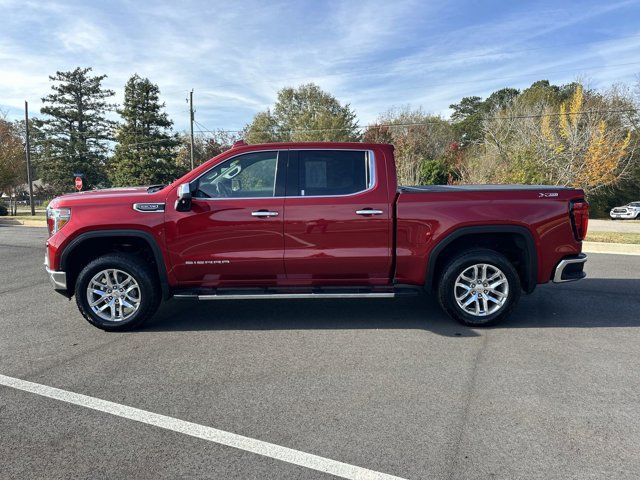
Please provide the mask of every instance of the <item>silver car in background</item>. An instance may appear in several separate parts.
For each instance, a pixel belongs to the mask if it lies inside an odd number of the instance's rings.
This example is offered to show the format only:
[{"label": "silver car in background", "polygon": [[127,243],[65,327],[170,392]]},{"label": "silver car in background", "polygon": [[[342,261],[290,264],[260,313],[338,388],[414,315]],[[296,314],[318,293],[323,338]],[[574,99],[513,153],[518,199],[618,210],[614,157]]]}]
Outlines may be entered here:
[{"label": "silver car in background", "polygon": [[614,207],[610,212],[610,217],[613,219],[640,219],[640,202],[632,202],[627,205],[620,207]]}]

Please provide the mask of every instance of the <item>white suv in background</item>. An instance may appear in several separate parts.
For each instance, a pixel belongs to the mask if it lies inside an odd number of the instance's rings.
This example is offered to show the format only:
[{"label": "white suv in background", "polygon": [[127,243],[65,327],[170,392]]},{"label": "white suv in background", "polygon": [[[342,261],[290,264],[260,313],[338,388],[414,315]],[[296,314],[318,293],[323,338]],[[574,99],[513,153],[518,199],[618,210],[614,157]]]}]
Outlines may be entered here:
[{"label": "white suv in background", "polygon": [[613,219],[640,219],[640,202],[632,202],[627,205],[620,207],[614,207],[610,212],[610,217]]}]

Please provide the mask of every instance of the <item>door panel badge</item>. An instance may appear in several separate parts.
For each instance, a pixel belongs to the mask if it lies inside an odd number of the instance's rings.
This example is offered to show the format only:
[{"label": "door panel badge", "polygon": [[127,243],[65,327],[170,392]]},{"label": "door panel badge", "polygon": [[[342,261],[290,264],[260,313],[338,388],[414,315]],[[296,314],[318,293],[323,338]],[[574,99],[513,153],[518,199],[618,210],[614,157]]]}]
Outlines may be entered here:
[{"label": "door panel badge", "polygon": [[185,265],[211,265],[226,264],[230,264],[230,260],[187,260],[186,262],[185,260]]}]

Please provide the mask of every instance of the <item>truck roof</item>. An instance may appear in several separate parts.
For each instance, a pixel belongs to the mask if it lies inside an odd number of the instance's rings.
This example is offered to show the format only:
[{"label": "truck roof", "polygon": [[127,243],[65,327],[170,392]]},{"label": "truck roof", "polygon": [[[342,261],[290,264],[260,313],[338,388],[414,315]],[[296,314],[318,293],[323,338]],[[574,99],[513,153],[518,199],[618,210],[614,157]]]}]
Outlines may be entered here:
[{"label": "truck roof", "polygon": [[233,145],[232,149],[251,147],[251,149],[255,148],[259,149],[266,148],[324,148],[329,149],[350,148],[368,149],[381,146],[394,148],[392,144],[376,143],[348,142],[280,142],[257,144],[247,144],[242,141],[238,141]]}]

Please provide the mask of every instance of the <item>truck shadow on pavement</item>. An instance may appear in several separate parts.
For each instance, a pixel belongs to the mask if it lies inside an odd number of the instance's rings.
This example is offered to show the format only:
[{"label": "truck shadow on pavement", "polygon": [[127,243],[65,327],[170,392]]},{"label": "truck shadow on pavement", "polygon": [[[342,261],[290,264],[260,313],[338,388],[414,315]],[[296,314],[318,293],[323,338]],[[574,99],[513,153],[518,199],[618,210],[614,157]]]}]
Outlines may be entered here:
[{"label": "truck shadow on pavement", "polygon": [[[425,330],[448,337],[478,337],[484,329],[474,329],[461,325],[447,317],[440,309],[436,299],[427,295],[418,297],[395,299],[293,300],[214,301],[173,300],[164,304],[153,319],[140,331],[255,330],[345,329],[408,329]],[[640,279],[595,279],[559,285],[541,285],[530,295],[523,295],[519,304],[508,319],[492,329],[523,328],[584,328],[640,326],[640,283]]]},{"label": "truck shadow on pavement", "polygon": [[[435,298],[426,296],[398,299],[316,300],[277,300],[213,301],[175,300],[166,303],[142,331],[246,330],[363,329],[406,329],[425,330],[448,337],[478,337],[483,329],[474,329],[461,325],[447,317],[441,310]],[[640,279],[589,279],[561,285],[540,285],[532,295],[523,295],[519,305],[507,320],[491,329],[518,328],[569,328],[636,327],[640,325]]]},{"label": "truck shadow on pavement", "polygon": [[512,316],[495,328],[543,328],[547,327],[570,328],[640,327],[640,297],[637,293],[640,289],[640,279],[613,279],[587,278],[578,282],[556,285],[550,284],[539,286],[532,295],[524,296]]},{"label": "truck shadow on pavement", "polygon": [[173,300],[165,304],[151,321],[143,327],[143,331],[233,330],[326,330],[405,329],[433,330],[445,336],[478,336],[476,332],[449,319],[440,309],[435,298],[421,296],[412,298],[392,299],[327,299],[220,301]]}]

